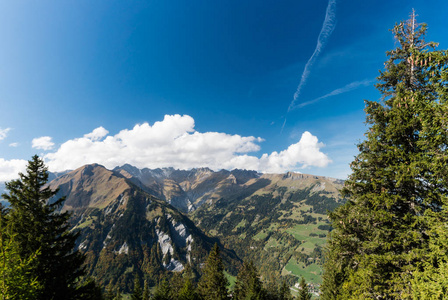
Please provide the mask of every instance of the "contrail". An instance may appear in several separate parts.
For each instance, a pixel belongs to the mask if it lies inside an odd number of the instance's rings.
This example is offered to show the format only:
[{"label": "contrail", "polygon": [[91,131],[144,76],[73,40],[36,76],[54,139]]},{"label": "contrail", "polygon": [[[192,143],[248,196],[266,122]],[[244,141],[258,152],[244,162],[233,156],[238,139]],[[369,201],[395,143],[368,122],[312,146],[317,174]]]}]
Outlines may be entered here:
[{"label": "contrail", "polygon": [[344,87],[336,89],[325,95],[309,101],[297,105],[293,108],[301,108],[308,105],[315,103],[323,99],[333,96],[348,92],[353,90],[361,86],[368,86],[372,84],[375,80],[376,79],[365,79],[367,80],[360,81],[356,81],[346,85]]},{"label": "contrail", "polygon": [[284,128],[286,124],[287,118],[286,120],[286,116],[285,119],[281,128],[280,134],[282,134]]},{"label": "contrail", "polygon": [[295,103],[300,95],[301,91],[307,80],[310,73],[310,69],[319,55],[322,49],[325,45],[329,37],[333,31],[335,27],[336,15],[335,17],[336,0],[329,0],[323,25],[318,38],[316,47],[312,55],[306,64],[299,84],[295,93],[293,100],[290,104],[288,108],[288,112],[295,108]]}]

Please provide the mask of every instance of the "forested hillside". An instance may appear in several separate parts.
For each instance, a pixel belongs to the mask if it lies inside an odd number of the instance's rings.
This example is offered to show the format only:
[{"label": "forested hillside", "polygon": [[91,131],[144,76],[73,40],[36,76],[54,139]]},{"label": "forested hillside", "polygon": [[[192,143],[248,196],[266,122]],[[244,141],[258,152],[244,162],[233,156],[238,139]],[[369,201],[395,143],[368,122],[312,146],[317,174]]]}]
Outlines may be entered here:
[{"label": "forested hillside", "polygon": [[264,182],[264,187],[247,196],[243,194],[237,195],[232,194],[224,195],[219,199],[209,204],[205,204],[195,211],[193,215],[195,222],[209,234],[220,238],[225,245],[233,248],[240,257],[246,261],[252,260],[258,268],[262,277],[269,281],[274,281],[282,276],[287,276],[291,285],[296,282],[300,276],[304,276],[308,281],[319,285],[321,281],[324,246],[331,227],[326,215],[327,211],[331,211],[341,204],[343,200],[337,191],[342,185],[342,181],[328,178],[294,173],[289,173],[282,175],[265,175],[247,182],[248,187],[256,183]]}]

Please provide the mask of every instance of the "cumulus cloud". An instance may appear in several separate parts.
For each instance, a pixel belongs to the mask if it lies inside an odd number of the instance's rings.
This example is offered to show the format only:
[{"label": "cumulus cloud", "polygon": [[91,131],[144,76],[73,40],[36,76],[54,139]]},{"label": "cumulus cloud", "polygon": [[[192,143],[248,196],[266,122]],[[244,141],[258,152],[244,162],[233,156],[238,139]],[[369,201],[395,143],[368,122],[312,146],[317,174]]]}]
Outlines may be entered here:
[{"label": "cumulus cloud", "polygon": [[19,145],[19,143],[15,142],[14,143],[10,143],[9,146],[12,147],[18,147]]},{"label": "cumulus cloud", "polygon": [[11,129],[12,128],[8,128],[4,129],[0,128],[0,141],[6,138],[7,136],[7,134]]},{"label": "cumulus cloud", "polygon": [[82,137],[65,142],[54,152],[46,154],[45,158],[51,171],[60,171],[77,168],[85,164],[98,163],[110,168],[128,163],[140,168],[172,167],[182,169],[187,169],[201,167],[208,167],[215,170],[239,168],[256,170],[262,172],[283,172],[309,166],[323,167],[332,161],[319,149],[324,146],[309,132],[303,133],[301,140],[278,153],[264,154],[260,157],[248,154],[261,150],[259,143],[265,141],[261,138],[251,136],[247,137],[216,132],[199,132],[194,129],[194,119],[186,115],[166,115],[163,120],[152,125],[145,123],[136,125],[131,129],[125,129],[114,135],[108,135],[108,131],[102,127],[96,129]]},{"label": "cumulus cloud", "polygon": [[101,126],[92,131],[91,133],[84,135],[84,137],[95,141],[98,140],[102,139],[104,137],[110,132],[106,130],[106,129]]},{"label": "cumulus cloud", "polygon": [[25,160],[17,159],[7,160],[0,158],[0,182],[10,181],[10,180],[18,178],[18,173],[20,172],[24,173],[26,169],[27,161]]},{"label": "cumulus cloud", "polygon": [[52,138],[48,136],[42,136],[44,137],[34,138],[32,141],[32,148],[44,150],[50,150],[53,148],[54,144],[52,141]]}]

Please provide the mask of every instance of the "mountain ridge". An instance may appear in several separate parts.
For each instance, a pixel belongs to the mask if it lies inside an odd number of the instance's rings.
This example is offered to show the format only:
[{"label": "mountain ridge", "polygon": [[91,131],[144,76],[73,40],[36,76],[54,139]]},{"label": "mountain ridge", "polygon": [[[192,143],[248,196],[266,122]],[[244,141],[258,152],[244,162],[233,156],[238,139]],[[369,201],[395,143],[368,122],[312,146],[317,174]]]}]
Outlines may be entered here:
[{"label": "mountain ridge", "polygon": [[339,179],[292,172],[280,174],[262,174],[257,172],[237,169],[214,171],[208,168],[177,170],[173,168],[139,169],[130,165],[125,165],[109,170],[98,164],[90,164],[69,172],[64,172],[47,184],[53,189],[59,188],[58,197],[66,197],[62,210],[72,212],[71,224],[74,230],[81,231],[77,248],[86,254],[86,266],[88,274],[97,278],[102,285],[131,291],[135,275],[146,279],[154,285],[160,276],[179,271],[191,262],[196,273],[200,273],[200,265],[204,260],[212,244],[216,242],[222,246],[227,269],[235,274],[242,259],[248,261],[253,259],[263,278],[274,281],[283,275],[292,286],[298,276],[304,276],[308,282],[321,283],[322,250],[331,227],[325,214],[345,201],[338,192],[345,181]]},{"label": "mountain ridge", "polygon": [[205,260],[214,243],[221,245],[224,261],[229,272],[236,274],[240,261],[233,251],[223,246],[217,238],[207,236],[185,215],[168,203],[148,193],[119,173],[109,170],[98,164],[84,166],[57,178],[49,183],[50,188],[59,189],[57,197],[66,197],[62,209],[64,211],[70,211],[72,215],[70,221],[73,229],[81,233],[76,247],[86,255],[86,265],[87,274],[96,278],[101,285],[120,289],[124,291],[132,291],[135,277],[147,280],[152,285],[156,285],[161,276],[166,276],[171,272],[180,272],[189,264],[195,273],[200,273],[200,266]]}]

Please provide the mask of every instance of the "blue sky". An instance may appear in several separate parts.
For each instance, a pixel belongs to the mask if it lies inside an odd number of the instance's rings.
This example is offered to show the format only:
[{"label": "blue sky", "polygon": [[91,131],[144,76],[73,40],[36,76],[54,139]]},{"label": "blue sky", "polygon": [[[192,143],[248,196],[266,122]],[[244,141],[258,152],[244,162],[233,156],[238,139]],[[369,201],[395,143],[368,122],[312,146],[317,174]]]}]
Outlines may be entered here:
[{"label": "blue sky", "polygon": [[[52,170],[74,169],[86,163],[97,162],[110,168],[128,162],[139,167],[156,167],[173,166],[179,168],[208,166],[214,169],[227,168],[251,168],[266,172],[296,171],[345,179],[350,170],[349,165],[357,151],[356,144],[364,138],[364,99],[378,100],[380,96],[373,86],[386,58],[385,51],[394,48],[395,43],[390,30],[396,22],[407,19],[413,7],[420,21],[429,25],[427,39],[441,43],[439,49],[448,49],[448,17],[448,0],[422,1],[288,0],[170,1],[87,1],[29,1],[0,1],[0,180],[10,180],[33,154],[43,155]],[[322,44],[316,54],[316,47],[326,16],[332,17],[327,23],[331,30],[322,36]],[[294,96],[302,79],[305,79],[295,100]]]}]

